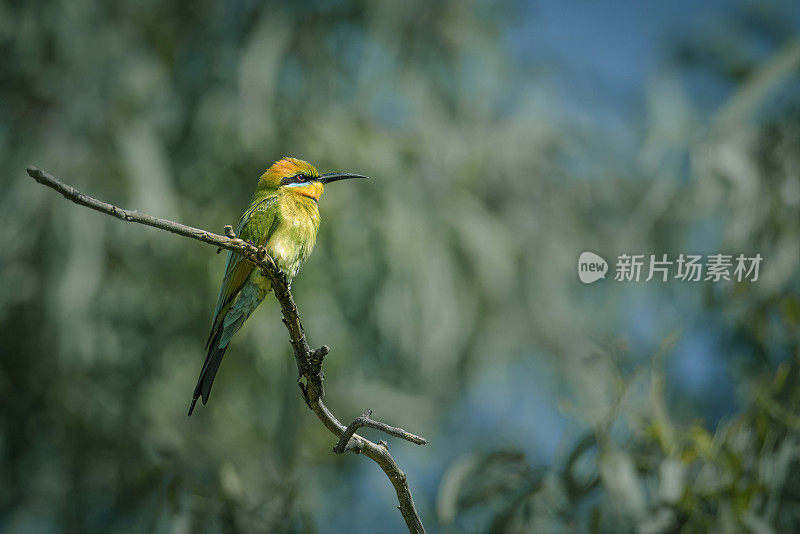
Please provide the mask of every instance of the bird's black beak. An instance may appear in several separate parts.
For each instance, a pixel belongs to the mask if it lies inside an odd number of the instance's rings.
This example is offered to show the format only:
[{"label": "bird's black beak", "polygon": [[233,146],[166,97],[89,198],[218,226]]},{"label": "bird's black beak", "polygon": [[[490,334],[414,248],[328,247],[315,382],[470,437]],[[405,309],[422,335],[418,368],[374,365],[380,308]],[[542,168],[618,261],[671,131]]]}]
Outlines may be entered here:
[{"label": "bird's black beak", "polygon": [[350,173],[327,173],[319,176],[318,181],[324,184],[340,180],[355,178],[368,179],[368,177],[362,175]]}]

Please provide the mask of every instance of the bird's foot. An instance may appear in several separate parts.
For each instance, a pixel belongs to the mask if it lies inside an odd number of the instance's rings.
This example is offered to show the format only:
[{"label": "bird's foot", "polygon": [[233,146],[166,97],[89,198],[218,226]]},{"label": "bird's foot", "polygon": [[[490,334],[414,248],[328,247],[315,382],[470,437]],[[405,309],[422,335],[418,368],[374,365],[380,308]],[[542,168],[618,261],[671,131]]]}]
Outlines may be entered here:
[{"label": "bird's foot", "polygon": [[276,276],[279,282],[287,287],[287,289],[291,289],[291,283],[288,279],[285,273],[282,269],[278,268],[276,270]]}]

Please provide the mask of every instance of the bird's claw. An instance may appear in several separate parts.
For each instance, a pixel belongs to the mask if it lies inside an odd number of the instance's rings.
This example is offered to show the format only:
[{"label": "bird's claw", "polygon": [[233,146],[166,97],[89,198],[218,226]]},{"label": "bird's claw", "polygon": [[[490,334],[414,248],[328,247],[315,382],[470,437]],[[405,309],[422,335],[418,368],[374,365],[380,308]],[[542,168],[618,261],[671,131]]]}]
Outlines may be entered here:
[{"label": "bird's claw", "polygon": [[290,284],[290,283],[287,278],[285,273],[282,269],[278,268],[276,270],[276,275],[279,281],[289,289],[291,289]]}]

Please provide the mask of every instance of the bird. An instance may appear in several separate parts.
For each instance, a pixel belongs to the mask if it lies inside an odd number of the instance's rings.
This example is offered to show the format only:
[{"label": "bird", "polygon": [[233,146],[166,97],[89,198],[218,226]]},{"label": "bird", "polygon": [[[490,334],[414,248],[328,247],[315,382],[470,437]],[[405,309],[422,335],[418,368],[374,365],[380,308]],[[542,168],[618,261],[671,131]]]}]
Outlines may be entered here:
[{"label": "bird", "polygon": [[[294,157],[284,157],[271,165],[259,178],[256,189],[249,206],[240,219],[236,231],[236,236],[257,246],[263,246],[290,283],[313,250],[320,223],[318,202],[324,190],[324,185],[336,181],[356,178],[367,179],[364,175],[349,173],[332,173],[320,174],[312,164]],[[205,346],[206,356],[198,381],[194,390],[188,415],[191,416],[198,399],[202,398],[203,406],[207,403],[215,376],[232,338],[263,300],[271,288],[271,282],[253,263],[233,251],[228,251],[225,271],[214,312],[211,330]]]}]

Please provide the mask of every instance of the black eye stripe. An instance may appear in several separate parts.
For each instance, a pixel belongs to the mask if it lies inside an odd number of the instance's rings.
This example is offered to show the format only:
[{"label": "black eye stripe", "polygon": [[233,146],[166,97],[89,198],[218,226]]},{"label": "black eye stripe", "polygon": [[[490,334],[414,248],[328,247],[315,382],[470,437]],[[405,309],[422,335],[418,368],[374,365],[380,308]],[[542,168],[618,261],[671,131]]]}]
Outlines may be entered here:
[{"label": "black eye stripe", "polygon": [[300,173],[290,177],[285,177],[281,179],[281,185],[285,185],[297,183],[304,183],[308,181],[308,177],[305,173]]}]

